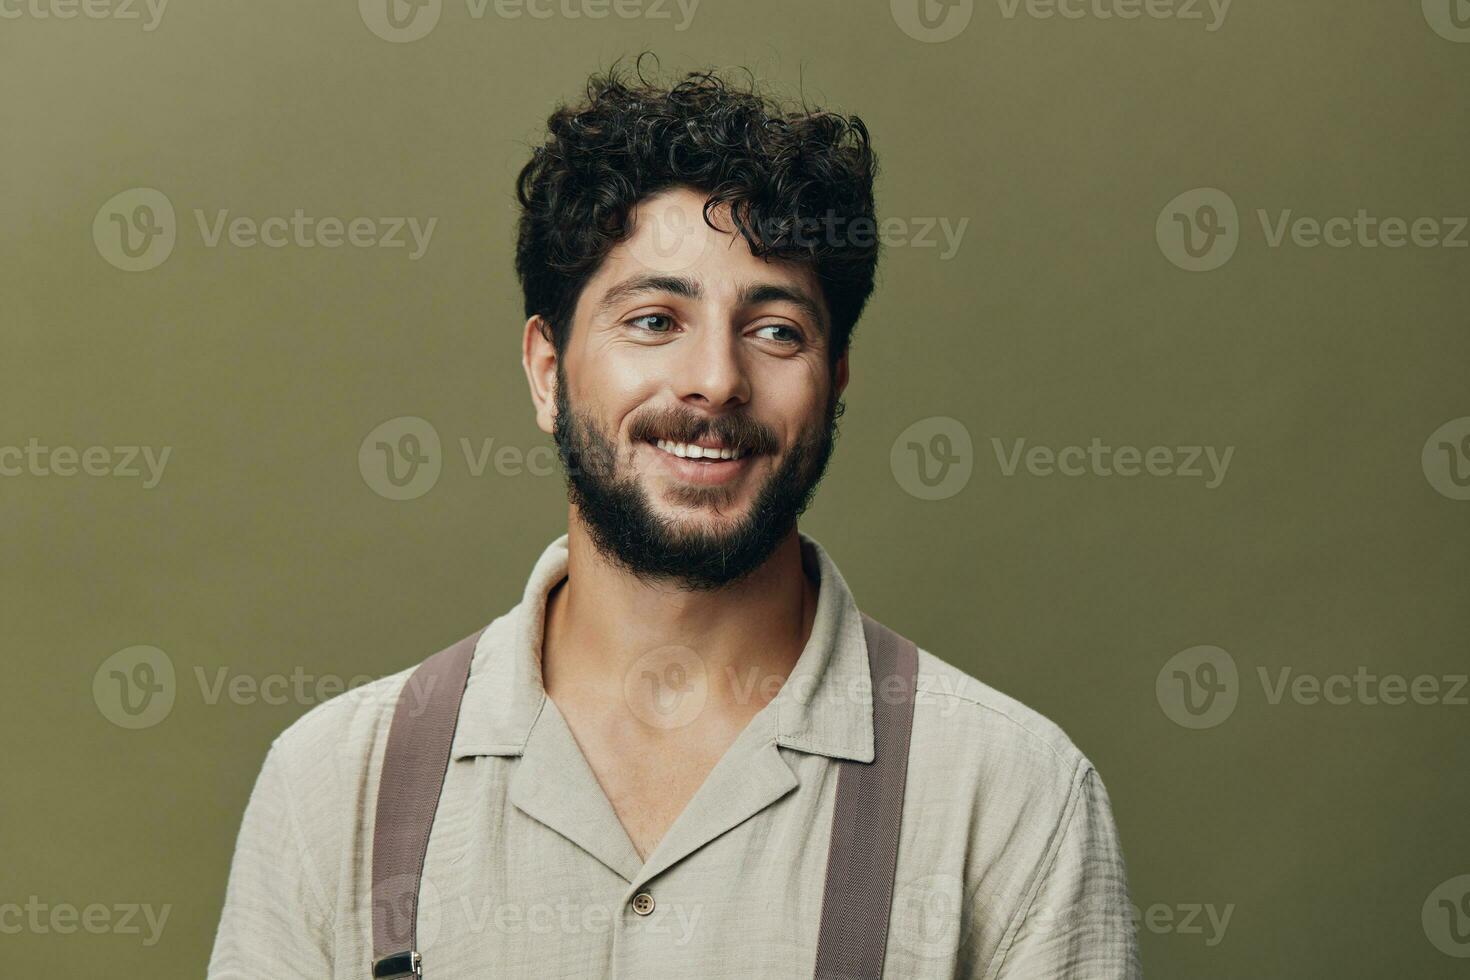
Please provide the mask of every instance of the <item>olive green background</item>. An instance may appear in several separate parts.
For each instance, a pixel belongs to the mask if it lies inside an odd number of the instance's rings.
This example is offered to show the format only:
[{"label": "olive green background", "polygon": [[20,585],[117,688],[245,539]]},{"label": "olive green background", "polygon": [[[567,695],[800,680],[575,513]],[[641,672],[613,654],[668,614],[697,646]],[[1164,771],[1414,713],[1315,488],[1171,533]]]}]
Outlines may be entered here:
[{"label": "olive green background", "polygon": [[[371,33],[353,3],[174,2],[152,32],[136,20],[0,18],[0,242],[0,445],[172,447],[158,487],[127,477],[0,476],[0,594],[7,723],[0,783],[0,903],[172,905],[160,943],[134,935],[0,934],[9,972],[54,977],[201,975],[210,950],[238,820],[269,740],[316,702],[207,701],[195,674],[378,676],[402,669],[513,605],[536,556],[566,525],[560,476],[469,471],[460,444],[541,447],[519,361],[520,297],[512,272],[514,178],[550,109],[617,57],[653,49],[667,72],[745,64],[779,93],[861,115],[882,158],[881,215],[969,222],[957,254],[900,244],[885,251],[879,289],[856,333],[847,413],[831,471],[801,527],[828,547],[867,612],[1060,723],[1103,773],[1123,838],[1135,905],[1165,908],[1139,929],[1148,977],[1458,977],[1468,965],[1431,943],[1420,910],[1440,883],[1470,873],[1470,707],[1271,702],[1256,673],[1452,675],[1470,671],[1470,504],[1435,491],[1419,458],[1432,431],[1470,413],[1470,249],[1269,246],[1255,212],[1412,218],[1467,215],[1470,49],[1432,31],[1418,3],[1236,0],[1216,31],[1204,20],[1009,17],[991,0],[952,41],[916,41],[879,0],[702,0],[684,31],[675,6],[666,18],[474,17],[456,0],[424,39],[393,44]],[[1222,485],[1182,477],[1004,476],[991,442],[1085,446],[1093,437],[1116,445],[1236,447]],[[436,216],[430,249],[205,247],[193,211],[264,217]],[[1155,219],[1176,194],[1219,187],[1240,207],[1240,243],[1232,260],[1210,273],[1177,269],[1155,241]],[[125,273],[104,260],[90,230],[104,201],[138,187],[163,191],[178,212],[175,251],[151,271]],[[441,479],[426,495],[396,502],[376,493],[358,467],[358,445],[385,419],[424,417],[443,439]],[[93,695],[93,676],[112,653],[140,643],[166,651],[177,671],[176,703],[164,721],[139,731],[112,724]],[[1193,731],[1169,720],[1154,687],[1170,656],[1209,643],[1239,665],[1238,707],[1222,725]],[[945,500],[921,500],[903,488],[889,452],[907,426],[938,415],[958,420],[973,439],[971,479]],[[1190,905],[1234,906],[1225,938],[1176,929]]]}]

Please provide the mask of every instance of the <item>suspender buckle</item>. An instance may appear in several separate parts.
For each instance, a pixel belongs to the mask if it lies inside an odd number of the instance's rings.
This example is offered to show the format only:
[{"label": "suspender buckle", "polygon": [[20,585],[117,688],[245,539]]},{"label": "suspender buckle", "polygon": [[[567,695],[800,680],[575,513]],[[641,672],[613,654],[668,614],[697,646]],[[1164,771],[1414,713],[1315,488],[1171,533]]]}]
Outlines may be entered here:
[{"label": "suspender buckle", "polygon": [[410,950],[383,957],[374,962],[372,976],[374,980],[422,980],[423,974],[420,954],[416,951]]}]

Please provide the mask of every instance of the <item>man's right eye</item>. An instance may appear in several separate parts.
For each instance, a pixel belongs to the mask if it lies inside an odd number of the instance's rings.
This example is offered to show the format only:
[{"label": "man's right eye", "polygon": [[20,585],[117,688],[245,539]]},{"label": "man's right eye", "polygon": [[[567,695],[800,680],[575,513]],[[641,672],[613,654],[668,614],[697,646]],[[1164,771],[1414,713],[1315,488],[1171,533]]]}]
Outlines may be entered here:
[{"label": "man's right eye", "polygon": [[[629,319],[625,322],[630,325],[638,326],[641,328],[649,321],[662,321],[666,323],[671,327],[673,322],[670,316],[663,314],[646,314]],[[646,328],[649,332],[658,333],[667,333],[668,329],[659,329],[651,326]]]}]

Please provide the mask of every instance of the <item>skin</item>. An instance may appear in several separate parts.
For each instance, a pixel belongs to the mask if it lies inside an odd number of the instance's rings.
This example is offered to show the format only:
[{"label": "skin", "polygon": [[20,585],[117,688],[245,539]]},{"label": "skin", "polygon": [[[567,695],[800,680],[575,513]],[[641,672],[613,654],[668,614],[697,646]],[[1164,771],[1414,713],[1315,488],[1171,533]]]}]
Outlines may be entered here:
[{"label": "skin", "polygon": [[[728,534],[738,525],[793,445],[823,425],[830,398],[840,396],[848,381],[848,355],[828,370],[828,314],[815,274],[803,264],[757,258],[720,210],[710,216],[720,228],[709,228],[700,216],[706,195],[677,187],[640,202],[631,216],[631,234],[611,251],[579,297],[562,368],[574,414],[590,418],[616,451],[613,476],[635,480],[672,533]],[[564,718],[640,856],[647,857],[735,738],[784,683],[810,636],[818,589],[803,571],[795,522],[760,565],[739,580],[717,588],[690,589],[675,578],[641,577],[600,551],[574,501],[568,515],[569,577],[549,595],[541,656],[544,689]],[[752,454],[736,479],[716,487],[692,484],[661,458],[663,452],[632,434],[651,418],[709,420],[727,425],[744,415],[736,429],[770,450]],[[540,317],[531,317],[524,326],[523,361],[540,429],[554,433],[558,356]],[[698,290],[694,297],[664,288],[621,289],[629,282],[654,275],[684,279]],[[774,286],[807,302],[770,295],[750,303],[751,285]]]}]

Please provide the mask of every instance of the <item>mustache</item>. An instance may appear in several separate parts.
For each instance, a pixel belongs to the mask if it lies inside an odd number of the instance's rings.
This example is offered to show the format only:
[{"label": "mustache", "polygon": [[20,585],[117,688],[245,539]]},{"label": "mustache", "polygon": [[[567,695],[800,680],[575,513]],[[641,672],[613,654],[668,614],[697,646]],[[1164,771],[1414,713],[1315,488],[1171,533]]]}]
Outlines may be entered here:
[{"label": "mustache", "polygon": [[751,454],[775,452],[778,447],[777,439],[769,429],[747,415],[732,415],[713,417],[704,417],[672,409],[648,413],[638,418],[630,427],[631,438],[641,441],[663,439],[685,443],[692,443],[710,436],[734,450],[743,450]]}]

